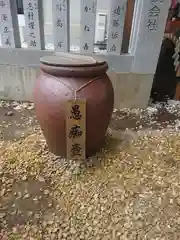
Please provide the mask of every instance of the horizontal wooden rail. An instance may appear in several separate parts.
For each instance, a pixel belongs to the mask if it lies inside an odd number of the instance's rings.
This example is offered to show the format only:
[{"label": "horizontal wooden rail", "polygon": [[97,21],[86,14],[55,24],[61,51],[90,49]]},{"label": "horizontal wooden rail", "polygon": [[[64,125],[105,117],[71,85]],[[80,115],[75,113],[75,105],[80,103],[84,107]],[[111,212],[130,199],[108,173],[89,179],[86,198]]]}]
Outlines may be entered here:
[{"label": "horizontal wooden rail", "polygon": [[[0,57],[1,55],[0,61],[0,65],[17,65],[20,67],[25,67],[23,66],[39,68],[40,60],[39,62],[40,57],[54,54],[54,52],[52,51],[44,50],[28,49],[30,48],[24,49],[19,48],[21,49],[14,48],[8,49],[4,48],[0,48]],[[115,72],[126,72],[126,73],[131,71],[132,62],[133,60],[133,56],[126,54],[118,56],[119,55],[111,55],[104,53],[98,53],[94,55],[93,52],[92,54],[88,54],[88,56],[90,56],[102,59],[108,62],[109,66],[109,70]],[[55,54],[62,54],[57,52],[56,52]]]}]

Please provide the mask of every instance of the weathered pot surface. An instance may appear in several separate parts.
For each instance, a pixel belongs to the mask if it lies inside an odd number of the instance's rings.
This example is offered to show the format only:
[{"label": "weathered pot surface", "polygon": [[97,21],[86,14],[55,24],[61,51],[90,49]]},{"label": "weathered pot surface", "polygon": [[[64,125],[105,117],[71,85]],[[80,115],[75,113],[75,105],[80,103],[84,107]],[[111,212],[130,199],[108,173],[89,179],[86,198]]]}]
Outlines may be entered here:
[{"label": "weathered pot surface", "polygon": [[93,58],[84,56],[68,54],[58,54],[60,55],[49,56],[41,58],[41,73],[39,78],[37,79],[34,92],[34,98],[36,114],[38,120],[49,147],[49,150],[56,155],[66,157],[66,102],[74,98],[74,90],[76,90],[85,84],[88,84],[77,93],[77,99],[86,99],[86,155],[90,156],[100,149],[103,145],[105,138],[105,134],[112,115],[114,100],[114,93],[112,84],[106,73],[108,66],[105,61],[98,61]]}]

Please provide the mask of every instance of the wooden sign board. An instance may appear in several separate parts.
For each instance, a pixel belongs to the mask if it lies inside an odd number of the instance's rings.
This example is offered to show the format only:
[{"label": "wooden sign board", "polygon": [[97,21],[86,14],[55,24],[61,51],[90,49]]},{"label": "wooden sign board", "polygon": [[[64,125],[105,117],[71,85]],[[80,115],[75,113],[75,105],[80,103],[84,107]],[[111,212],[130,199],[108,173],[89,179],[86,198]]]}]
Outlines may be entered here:
[{"label": "wooden sign board", "polygon": [[76,160],[82,160],[86,158],[86,100],[82,99],[78,99],[74,100],[72,99],[67,102],[67,108],[66,129],[66,137],[67,155],[67,159]]}]

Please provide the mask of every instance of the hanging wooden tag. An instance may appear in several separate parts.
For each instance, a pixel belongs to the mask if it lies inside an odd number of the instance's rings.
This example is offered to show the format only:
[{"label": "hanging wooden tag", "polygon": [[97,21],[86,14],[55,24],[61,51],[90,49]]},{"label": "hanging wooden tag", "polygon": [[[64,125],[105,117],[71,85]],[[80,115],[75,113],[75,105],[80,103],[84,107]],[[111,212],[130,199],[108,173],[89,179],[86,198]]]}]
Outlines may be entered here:
[{"label": "hanging wooden tag", "polygon": [[177,66],[179,66],[179,56],[177,56],[174,60],[174,65],[177,69]]},{"label": "hanging wooden tag", "polygon": [[86,100],[82,99],[78,99],[74,100],[72,99],[67,102],[67,108],[66,129],[66,135],[67,155],[67,159],[76,160],[82,160],[86,158]]},{"label": "hanging wooden tag", "polygon": [[176,87],[176,89],[175,100],[180,100],[180,83],[178,83]]},{"label": "hanging wooden tag", "polygon": [[180,77],[180,66],[178,66],[177,69],[176,77]]},{"label": "hanging wooden tag", "polygon": [[[176,73],[177,72],[179,67],[179,62],[178,57],[174,63]],[[177,73],[176,74],[177,76]]]},{"label": "hanging wooden tag", "polygon": [[178,39],[177,41],[175,49],[175,51],[178,55],[180,48],[180,41]]}]

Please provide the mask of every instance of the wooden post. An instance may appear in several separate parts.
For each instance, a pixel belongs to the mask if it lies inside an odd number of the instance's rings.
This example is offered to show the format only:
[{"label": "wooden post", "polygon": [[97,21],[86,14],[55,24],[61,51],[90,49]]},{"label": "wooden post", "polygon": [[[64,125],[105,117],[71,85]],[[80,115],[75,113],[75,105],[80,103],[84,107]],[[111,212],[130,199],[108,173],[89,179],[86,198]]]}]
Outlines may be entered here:
[{"label": "wooden post", "polygon": [[108,39],[107,48],[108,54],[120,54],[121,52],[121,48],[123,36],[124,24],[125,17],[127,5],[127,0],[112,0],[111,3],[109,15],[110,20],[109,21],[109,26]]},{"label": "wooden post", "polygon": [[28,46],[29,48],[38,49],[42,49],[42,51],[45,47],[44,38],[44,30],[43,15],[43,11],[42,0],[23,0],[24,9],[25,21],[26,26],[28,35],[27,42],[28,42]]},{"label": "wooden post", "polygon": [[69,50],[69,0],[53,0],[52,5],[53,24],[53,29],[54,43],[54,47],[55,51],[64,52],[68,52]]},{"label": "wooden post", "polygon": [[1,38],[2,46],[6,48],[20,48],[21,46],[18,21],[17,15],[17,11],[16,2],[15,0],[2,0],[4,1],[0,1],[0,15],[1,19],[0,20]]},{"label": "wooden post", "polygon": [[95,30],[96,12],[96,10],[97,0],[81,0],[81,24],[80,43],[80,52],[83,53],[90,53],[90,54],[94,52],[94,48]]},{"label": "wooden post", "polygon": [[132,72],[137,73],[154,74],[155,72],[158,59],[163,38],[168,12],[170,5],[170,0],[137,0],[134,13],[133,23],[130,46],[130,53],[133,54],[134,58],[132,66]]}]

